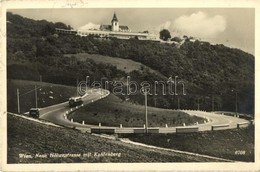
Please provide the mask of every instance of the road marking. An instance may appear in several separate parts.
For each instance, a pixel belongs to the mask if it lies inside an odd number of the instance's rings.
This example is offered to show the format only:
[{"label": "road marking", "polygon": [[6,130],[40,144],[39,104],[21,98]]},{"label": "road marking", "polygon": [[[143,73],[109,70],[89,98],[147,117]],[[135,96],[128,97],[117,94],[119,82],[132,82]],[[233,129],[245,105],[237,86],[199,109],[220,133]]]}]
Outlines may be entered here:
[{"label": "road marking", "polygon": [[40,116],[41,117],[42,117],[48,114],[59,110],[64,108],[65,107],[61,107],[57,109],[55,109],[53,110],[45,113]]}]

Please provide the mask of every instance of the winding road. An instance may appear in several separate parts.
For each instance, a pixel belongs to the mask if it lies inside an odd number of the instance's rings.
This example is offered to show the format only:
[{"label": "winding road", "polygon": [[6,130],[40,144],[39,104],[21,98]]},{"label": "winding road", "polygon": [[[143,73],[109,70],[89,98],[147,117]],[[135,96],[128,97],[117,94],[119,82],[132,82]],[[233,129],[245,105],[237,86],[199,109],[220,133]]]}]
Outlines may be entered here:
[{"label": "winding road", "polygon": [[[68,113],[67,114],[80,108],[80,106],[71,108],[69,105],[69,103],[68,101],[63,103],[51,106],[44,108],[41,109],[40,114],[40,118],[58,125],[65,126],[65,127],[78,129],[82,131],[90,132],[90,127],[94,127],[93,125],[83,124],[85,125],[75,122],[73,122],[69,120],[65,117],[66,113]],[[88,90],[86,94],[83,97],[82,95],[83,106],[87,104],[91,103],[107,96],[108,94],[109,96],[109,91],[105,90],[97,89],[90,89],[92,90]]]},{"label": "winding road", "polygon": [[206,123],[198,125],[200,131],[204,131],[211,130],[211,127],[214,126],[223,126],[225,125],[228,126],[223,128],[229,129],[238,127],[237,126],[237,124],[248,123],[249,123],[249,121],[244,119],[232,116],[230,116],[219,114],[209,112],[199,111],[187,111],[187,110],[183,112],[185,112],[191,115],[198,116],[203,118],[208,119]]},{"label": "winding road", "polygon": [[[134,128],[126,127],[128,128],[111,127],[107,127],[103,126],[101,127],[93,125],[83,124],[76,122],[71,121],[67,119],[67,114],[71,113],[76,110],[85,105],[91,103],[107,96],[111,93],[107,90],[101,89],[89,89],[86,94],[82,98],[83,102],[82,106],[71,108],[68,102],[66,102],[41,109],[40,114],[40,119],[46,120],[55,124],[71,128],[77,129],[83,132],[91,132],[91,128],[95,128],[100,127],[98,128],[114,129],[118,133],[131,133],[135,131],[133,130],[140,129],[144,128]],[[159,128],[160,133],[172,133],[176,132],[176,129],[179,128],[188,129],[193,127],[197,127],[199,131],[208,131],[212,130],[212,126],[216,127],[216,130],[221,130],[226,129],[237,128],[237,124],[241,124],[241,128],[250,125],[250,121],[240,118],[232,116],[229,116],[213,113],[201,111],[183,110],[185,112],[191,115],[201,117],[205,119],[205,123],[201,124],[195,124],[191,126],[169,127]],[[158,128],[148,128],[151,129],[159,129]]]}]

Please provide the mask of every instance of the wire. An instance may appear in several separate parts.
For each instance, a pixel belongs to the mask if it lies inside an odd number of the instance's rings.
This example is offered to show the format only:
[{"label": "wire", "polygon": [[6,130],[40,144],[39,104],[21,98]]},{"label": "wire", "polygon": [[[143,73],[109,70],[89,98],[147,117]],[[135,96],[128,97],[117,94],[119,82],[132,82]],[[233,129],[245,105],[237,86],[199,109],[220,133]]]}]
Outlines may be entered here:
[{"label": "wire", "polygon": [[[25,93],[21,94],[20,93],[20,97],[29,93],[35,91],[35,89],[33,89]],[[42,86],[37,88],[36,89],[36,90],[41,88],[45,87],[49,87],[47,86]]]}]

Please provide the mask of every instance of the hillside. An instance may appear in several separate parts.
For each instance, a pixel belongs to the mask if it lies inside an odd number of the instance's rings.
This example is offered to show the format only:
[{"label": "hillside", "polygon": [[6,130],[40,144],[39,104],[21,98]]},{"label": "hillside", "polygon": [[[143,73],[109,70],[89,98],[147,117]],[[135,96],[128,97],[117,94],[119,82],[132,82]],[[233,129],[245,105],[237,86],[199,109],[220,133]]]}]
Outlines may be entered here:
[{"label": "hillside", "polygon": [[[236,129],[217,131],[211,131],[195,133],[175,134],[160,134],[162,135],[155,134],[145,135],[141,134],[137,135],[131,134],[122,134],[121,137],[126,137],[134,141],[156,146],[167,148],[176,149],[191,152],[203,154],[235,160],[239,161],[254,162],[255,160],[254,138],[255,128],[254,126],[250,126],[242,129]],[[238,152],[241,151],[241,154]]]},{"label": "hillside", "polygon": [[[105,126],[114,126],[119,127],[120,123],[125,127],[142,127],[145,123],[145,107],[140,105],[129,103],[131,102],[124,101],[112,94],[103,99],[85,106],[74,113],[70,114],[68,118],[73,118],[73,121],[76,121],[80,123],[84,121],[89,124],[97,125],[100,123]],[[176,110],[168,110],[159,108],[149,107],[148,106],[149,126],[152,127],[165,127],[166,123],[169,127],[179,126],[183,126],[183,122],[187,125],[192,125],[195,123],[204,123],[205,119],[195,116],[191,116],[183,112]]]},{"label": "hillside", "polygon": [[[116,39],[102,40],[92,36],[82,37],[71,35],[55,34],[55,27],[69,28],[66,24],[58,23],[53,23],[46,21],[37,21],[9,13],[7,13],[7,34],[8,78],[25,79],[33,79],[37,78],[37,74],[43,76],[46,81],[74,85],[77,78],[82,79],[89,75],[92,80],[99,80],[103,77],[113,80],[129,75],[137,82],[147,81],[153,83],[156,81],[164,81],[171,76],[178,76],[185,84],[186,96],[176,96],[162,95],[162,91],[156,96],[150,96],[147,103],[151,106],[177,109],[179,98],[180,108],[185,109],[197,109],[199,103],[201,110],[228,111],[235,111],[235,98],[237,93],[238,99],[238,111],[244,113],[249,113],[254,114],[254,56],[238,49],[230,48],[223,45],[212,45],[207,42],[203,42],[199,41],[191,42],[187,40],[180,48],[171,45],[133,39],[129,40],[122,40]],[[65,54],[78,54],[80,53],[96,54],[124,59],[128,59],[148,67],[148,70],[134,70],[126,74],[124,67],[121,63],[116,67],[110,64],[104,63],[97,63],[91,59],[79,60],[73,57],[64,57]],[[123,95],[121,96],[129,99],[133,102],[143,104],[143,96],[139,94],[127,97]],[[158,74],[154,74],[152,70],[158,71],[162,76]],[[19,75],[19,73],[29,73],[25,76]],[[35,71],[33,77],[30,71]]]},{"label": "hillside", "polygon": [[[103,125],[114,126],[119,126],[119,124],[123,124],[123,126],[131,126],[142,127],[145,122],[144,115],[144,106],[131,103],[132,102],[125,101],[112,94],[109,95],[109,96],[103,99],[85,106],[77,111],[69,115],[69,118],[73,118],[73,120],[81,123],[84,119],[85,123],[97,125],[100,123]],[[20,109],[21,113],[28,112],[30,108],[35,107],[35,86],[37,86],[38,107],[41,108],[68,101],[69,97],[76,96],[76,87],[62,85],[43,82],[20,80],[13,80],[9,79],[7,82],[7,102],[8,106],[7,108],[8,112],[17,113],[17,99],[16,90],[18,87],[20,94]],[[165,127],[165,123],[169,126],[183,125],[184,122],[187,125],[197,123],[195,122],[203,123],[205,119],[194,116],[191,116],[183,112],[150,107],[148,109],[150,118],[149,122],[149,126],[154,126],[158,127],[160,126]]]},{"label": "hillside", "polygon": [[77,54],[67,54],[64,56],[69,57],[74,56],[78,58],[79,60],[83,61],[86,59],[90,59],[97,63],[106,63],[116,67],[119,70],[129,73],[135,70],[148,70],[152,72],[150,73],[155,73],[159,75],[160,75],[159,72],[156,71],[144,65],[139,62],[136,62],[130,59],[125,59],[114,57],[106,56],[97,54],[79,53]]},{"label": "hillside", "polygon": [[42,82],[31,81],[21,80],[14,80],[8,79],[7,82],[7,108],[8,112],[18,113],[17,112],[17,88],[19,89],[20,97],[20,109],[21,113],[28,112],[30,108],[34,108],[36,104],[35,101],[35,86],[37,86],[37,93],[38,107],[41,108],[49,106],[67,101],[72,96],[76,96],[76,87],[67,86]]},{"label": "hillside", "polygon": [[[49,126],[30,121],[16,116],[8,115],[7,121],[8,131],[7,140],[8,144],[7,161],[8,164],[17,163],[91,163],[104,162],[102,163],[115,162],[194,162],[201,161],[205,162],[210,161],[216,161],[212,159],[199,157],[192,155],[187,155],[148,148],[142,148],[115,140],[111,140],[94,136],[90,134],[80,133],[78,131],[74,130]],[[81,154],[81,157],[71,157],[63,158],[55,157],[50,158],[50,153],[65,154]],[[33,158],[19,158],[19,154],[31,155]],[[115,156],[102,156],[102,152],[109,153],[114,153]],[[36,154],[46,154],[47,158],[36,157]],[[85,158],[82,154],[86,154]]]}]

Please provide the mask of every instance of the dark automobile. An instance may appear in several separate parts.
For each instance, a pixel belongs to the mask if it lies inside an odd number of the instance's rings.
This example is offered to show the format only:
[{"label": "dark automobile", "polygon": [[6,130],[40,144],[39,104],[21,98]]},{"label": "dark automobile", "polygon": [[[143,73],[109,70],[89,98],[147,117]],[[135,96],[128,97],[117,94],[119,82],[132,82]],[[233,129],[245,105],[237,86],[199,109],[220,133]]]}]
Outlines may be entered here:
[{"label": "dark automobile", "polygon": [[30,116],[35,118],[39,118],[40,113],[40,109],[38,108],[31,108],[29,112],[29,114]]},{"label": "dark automobile", "polygon": [[69,104],[72,108],[72,106],[77,106],[82,104],[83,102],[81,97],[71,97],[69,100]]}]

